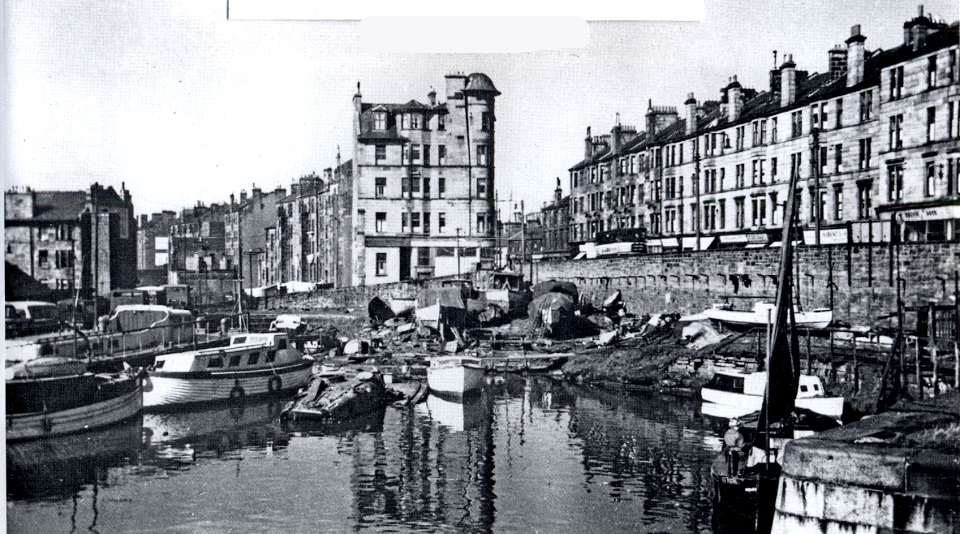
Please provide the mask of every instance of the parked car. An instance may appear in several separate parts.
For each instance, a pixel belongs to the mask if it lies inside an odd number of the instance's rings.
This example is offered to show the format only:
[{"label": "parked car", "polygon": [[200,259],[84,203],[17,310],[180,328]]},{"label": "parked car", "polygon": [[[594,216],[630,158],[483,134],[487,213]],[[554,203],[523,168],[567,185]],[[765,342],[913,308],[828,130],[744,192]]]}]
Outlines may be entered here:
[{"label": "parked car", "polygon": [[59,331],[61,327],[61,321],[58,309],[55,304],[41,301],[14,301],[6,303],[5,307],[6,321],[6,329],[8,337],[13,337],[46,333]]}]

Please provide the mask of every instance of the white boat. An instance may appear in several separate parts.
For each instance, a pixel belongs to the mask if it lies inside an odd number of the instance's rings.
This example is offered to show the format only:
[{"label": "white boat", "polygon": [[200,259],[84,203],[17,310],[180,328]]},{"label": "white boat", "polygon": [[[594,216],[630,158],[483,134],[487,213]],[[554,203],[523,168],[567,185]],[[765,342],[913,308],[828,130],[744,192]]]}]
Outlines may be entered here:
[{"label": "white boat", "polygon": [[148,376],[144,385],[144,406],[148,408],[169,405],[240,398],[297,389],[308,383],[313,362],[303,356],[289,341],[286,333],[265,333],[232,335],[227,347],[169,354],[158,356],[153,367],[148,370]]},{"label": "white boat", "polygon": [[431,359],[427,372],[428,384],[431,392],[443,394],[463,395],[480,389],[484,381],[484,371],[479,358],[467,356],[442,356]]},{"label": "white boat", "polygon": [[[698,314],[715,321],[734,326],[747,327],[766,326],[771,317],[775,318],[775,304],[766,302],[757,302],[752,311],[731,310],[727,305],[716,305]],[[833,321],[833,310],[824,308],[805,312],[801,311],[795,311],[795,326],[799,328],[812,329],[819,329],[826,328]]]},{"label": "white boat", "polygon": [[108,374],[94,374],[87,371],[84,362],[65,358],[40,358],[7,368],[6,387],[6,439],[10,441],[25,440],[64,435],[101,428],[129,419],[143,411],[143,396],[140,380],[134,373]]},{"label": "white boat", "polygon": [[[704,402],[718,405],[716,412],[739,415],[759,411],[762,405],[767,378],[767,372],[742,373],[725,371],[716,373],[712,380],[701,389],[701,397]],[[795,403],[796,407],[806,409],[839,420],[843,414],[844,397],[826,397],[819,377],[801,374]]]},{"label": "white boat", "polygon": [[416,309],[416,298],[408,298],[392,297],[387,300],[387,304],[391,310],[396,315],[401,315]]}]

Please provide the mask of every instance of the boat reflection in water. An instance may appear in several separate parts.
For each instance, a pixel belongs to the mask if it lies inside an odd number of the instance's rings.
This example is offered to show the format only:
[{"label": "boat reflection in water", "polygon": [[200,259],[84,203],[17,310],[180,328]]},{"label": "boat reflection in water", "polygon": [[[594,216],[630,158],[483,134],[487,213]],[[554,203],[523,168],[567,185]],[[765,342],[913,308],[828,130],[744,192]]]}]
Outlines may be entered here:
[{"label": "boat reflection in water", "polygon": [[119,424],[88,432],[21,442],[6,443],[7,473],[7,495],[10,500],[31,499],[56,499],[69,498],[86,486],[104,484],[109,468],[124,465],[137,457],[140,451],[142,427],[139,416]]},{"label": "boat reflection in water", "polygon": [[461,432],[475,428],[480,424],[483,415],[480,394],[473,394],[458,398],[430,394],[425,402],[416,406],[417,411],[435,421],[439,424],[455,432]]}]

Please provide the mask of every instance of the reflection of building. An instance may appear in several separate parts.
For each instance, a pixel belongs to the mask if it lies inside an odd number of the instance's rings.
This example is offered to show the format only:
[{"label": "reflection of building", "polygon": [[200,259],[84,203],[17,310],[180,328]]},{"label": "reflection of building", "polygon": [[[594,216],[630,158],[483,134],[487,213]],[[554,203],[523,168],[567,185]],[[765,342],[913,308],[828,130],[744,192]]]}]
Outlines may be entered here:
[{"label": "reflection of building", "polygon": [[468,76],[454,74],[446,76],[446,102],[438,102],[434,91],[430,91],[428,105],[412,100],[404,104],[384,104],[362,103],[359,91],[354,97],[353,207],[350,222],[355,239],[349,265],[352,285],[371,285],[413,278],[449,275],[471,270],[482,260],[496,257],[493,239],[495,230],[494,178],[495,158],[495,98],[500,94],[486,75],[476,73]]},{"label": "reflection of building", "polygon": [[7,281],[19,274],[39,283],[8,284],[6,299],[11,300],[29,298],[55,299],[71,297],[78,288],[84,298],[96,294],[105,295],[112,289],[133,287],[136,283],[137,250],[136,243],[137,227],[130,192],[123,188],[120,192],[96,183],[87,191],[52,191],[12,190],[5,193],[5,233]]},{"label": "reflection of building", "polygon": [[960,132],[960,66],[958,62],[958,24],[949,26],[925,16],[921,13],[904,25],[904,43],[886,50],[867,51],[859,26],[854,26],[845,46],[828,50],[828,69],[816,75],[798,69],[789,53],[770,73],[769,86],[764,92],[743,87],[734,75],[722,89],[720,102],[699,102],[690,93],[683,110],[649,105],[645,131],[638,133],[617,123],[609,136],[587,137],[584,160],[570,169],[572,213],[571,242],[593,241],[602,231],[644,227],[649,231],[648,249],[671,250],[765,246],[777,240],[790,175],[799,178],[797,194],[806,243],[817,242],[817,227],[823,242],[888,242],[902,230],[907,241],[955,240],[960,211],[954,207],[960,194],[960,159],[956,154]]}]

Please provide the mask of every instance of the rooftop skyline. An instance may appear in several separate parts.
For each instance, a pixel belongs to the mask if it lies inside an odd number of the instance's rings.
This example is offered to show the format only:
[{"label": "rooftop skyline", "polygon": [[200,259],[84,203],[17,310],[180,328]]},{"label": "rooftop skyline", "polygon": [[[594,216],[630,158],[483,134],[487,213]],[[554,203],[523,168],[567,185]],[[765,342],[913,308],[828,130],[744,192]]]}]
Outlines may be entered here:
[{"label": "rooftop skyline", "polygon": [[[718,99],[720,90],[734,74],[744,86],[763,91],[768,84],[767,73],[774,65],[773,53],[792,54],[799,70],[826,72],[828,50],[848,37],[851,25],[860,24],[869,50],[896,48],[902,41],[903,23],[917,15],[917,4],[876,0],[835,7],[831,2],[727,2],[706,4],[704,22],[590,22],[590,42],[585,48],[515,54],[375,54],[359,51],[359,23],[304,21],[227,21],[222,4],[170,0],[152,5],[82,5],[61,1],[41,3],[14,2],[5,6],[6,186],[69,190],[85,189],[94,181],[118,187],[125,181],[139,214],[225,201],[254,184],[267,191],[334,164],[338,144],[344,160],[351,158],[351,100],[359,80],[364,103],[426,102],[431,86],[442,96],[445,73],[485,72],[503,95],[497,98],[497,190],[506,219],[509,201],[525,200],[529,211],[552,199],[557,176],[567,191],[567,169],[581,160],[587,125],[596,136],[608,133],[619,112],[621,123],[642,128],[647,104],[681,107],[690,91],[700,101]],[[951,22],[959,18],[955,2],[924,2],[925,14]]]}]

